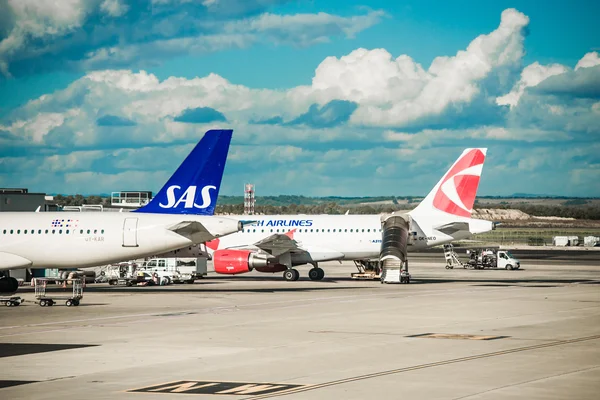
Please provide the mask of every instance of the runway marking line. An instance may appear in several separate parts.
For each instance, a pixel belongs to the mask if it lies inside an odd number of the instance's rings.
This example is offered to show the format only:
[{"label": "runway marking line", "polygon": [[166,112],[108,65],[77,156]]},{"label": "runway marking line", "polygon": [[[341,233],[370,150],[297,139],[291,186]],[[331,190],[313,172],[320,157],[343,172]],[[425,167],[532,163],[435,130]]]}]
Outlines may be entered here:
[{"label": "runway marking line", "polygon": [[182,380],[155,385],[124,391],[128,393],[166,393],[170,394],[175,393],[185,394],[216,395],[232,395],[236,396],[253,394],[258,395],[275,395],[283,391],[308,387],[311,385],[280,383],[266,383],[227,381],[208,381]]},{"label": "runway marking line", "polygon": [[333,386],[390,375],[417,370],[474,360],[499,356],[514,353],[539,349],[587,341],[600,339],[600,335],[594,335],[592,336],[563,340],[535,345],[527,346],[470,356],[435,362],[391,370],[372,373],[313,385],[301,388],[295,388],[272,394],[268,394],[251,397],[242,400],[256,400],[279,396],[289,395],[322,388]]},{"label": "runway marking line", "polygon": [[426,333],[422,334],[409,335],[405,337],[412,338],[422,338],[445,339],[455,339],[478,340],[494,340],[499,339],[508,338],[509,336],[471,335],[465,334],[458,334],[436,333]]}]

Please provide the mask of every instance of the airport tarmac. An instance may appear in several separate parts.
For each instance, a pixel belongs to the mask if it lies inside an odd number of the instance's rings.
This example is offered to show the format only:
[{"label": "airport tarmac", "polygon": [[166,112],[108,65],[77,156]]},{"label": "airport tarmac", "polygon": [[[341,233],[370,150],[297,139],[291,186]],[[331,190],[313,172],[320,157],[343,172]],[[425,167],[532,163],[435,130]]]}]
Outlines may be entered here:
[{"label": "airport tarmac", "polygon": [[61,304],[43,308],[33,303],[32,288],[24,287],[21,294],[27,301],[19,307],[0,307],[0,397],[4,399],[260,399],[265,398],[320,399],[597,399],[600,391],[600,261],[583,258],[578,262],[566,263],[559,257],[533,263],[522,259],[522,271],[445,269],[443,257],[421,255],[411,258],[412,284],[403,285],[349,279],[349,274],[356,271],[352,263],[323,263],[327,278],[315,283],[306,277],[307,267],[300,267],[301,281],[286,282],[278,275],[254,273],[232,277],[211,275],[193,285],[174,285],[162,287],[112,287],[105,284],[87,286],[80,307],[66,307]]}]

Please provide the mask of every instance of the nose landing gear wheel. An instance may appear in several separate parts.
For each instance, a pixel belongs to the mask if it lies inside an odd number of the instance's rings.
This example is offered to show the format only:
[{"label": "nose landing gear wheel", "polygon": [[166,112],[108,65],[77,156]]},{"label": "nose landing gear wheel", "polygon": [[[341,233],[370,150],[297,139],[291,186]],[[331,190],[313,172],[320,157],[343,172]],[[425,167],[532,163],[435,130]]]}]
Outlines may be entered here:
[{"label": "nose landing gear wheel", "polygon": [[285,271],[284,270],[283,276],[285,280],[290,281],[297,281],[299,278],[299,273],[297,270],[293,269],[289,269]]}]

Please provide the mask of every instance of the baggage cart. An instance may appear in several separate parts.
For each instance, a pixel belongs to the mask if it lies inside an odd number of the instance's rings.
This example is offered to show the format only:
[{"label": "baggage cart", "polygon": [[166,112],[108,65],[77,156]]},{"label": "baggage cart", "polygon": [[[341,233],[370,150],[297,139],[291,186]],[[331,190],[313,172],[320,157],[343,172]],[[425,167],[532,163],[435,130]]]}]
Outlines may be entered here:
[{"label": "baggage cart", "polygon": [[4,305],[8,307],[14,306],[18,306],[24,302],[24,301],[25,300],[18,296],[0,296],[0,305]]},{"label": "baggage cart", "polygon": [[[53,306],[58,300],[64,300],[67,307],[80,305],[80,301],[83,297],[83,279],[79,278],[69,278],[65,279],[53,278],[33,278],[34,280],[35,296],[38,301],[38,304],[43,307],[48,306]],[[72,284],[72,293],[68,294],[62,294],[59,292],[48,294],[47,291],[49,281],[55,281],[57,284],[62,282],[62,287],[66,288],[68,284]]]}]

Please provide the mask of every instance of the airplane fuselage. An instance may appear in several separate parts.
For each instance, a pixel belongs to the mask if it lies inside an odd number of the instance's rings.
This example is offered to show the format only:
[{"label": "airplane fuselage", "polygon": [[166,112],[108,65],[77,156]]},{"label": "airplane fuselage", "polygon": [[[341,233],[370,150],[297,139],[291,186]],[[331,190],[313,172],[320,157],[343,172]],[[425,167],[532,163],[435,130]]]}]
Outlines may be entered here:
[{"label": "airplane fuselage", "polygon": [[[151,255],[160,252],[172,250],[238,231],[238,221],[231,219],[207,216],[162,214],[149,214],[125,212],[5,212],[0,214],[0,269],[25,268],[54,268],[89,267]],[[175,232],[172,227],[184,221],[200,223],[205,229],[201,232],[194,232],[193,240],[187,235]]]},{"label": "airplane fuselage", "polygon": [[[272,234],[290,234],[306,252],[292,253],[291,260],[293,265],[332,260],[348,260],[373,259],[378,257],[381,249],[382,235],[381,215],[272,215],[268,216],[244,215],[229,215],[230,218],[256,221],[253,225],[248,225],[241,231],[213,241],[206,246],[209,254],[219,249],[232,248],[251,248],[251,244],[259,241]],[[412,220],[409,236],[408,250],[418,250],[466,238],[473,234],[491,230],[491,222],[468,218],[461,218],[461,221],[469,223],[471,229],[467,231],[457,231],[450,235],[435,230],[434,226],[444,223],[443,216],[436,215],[429,218],[421,216]],[[176,251],[171,254],[182,257],[199,255],[193,247]],[[458,217],[452,216],[452,221],[456,221]]]}]

